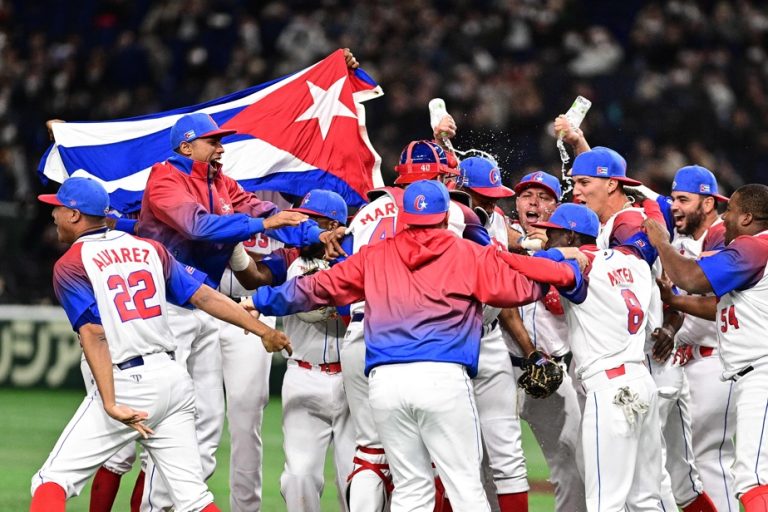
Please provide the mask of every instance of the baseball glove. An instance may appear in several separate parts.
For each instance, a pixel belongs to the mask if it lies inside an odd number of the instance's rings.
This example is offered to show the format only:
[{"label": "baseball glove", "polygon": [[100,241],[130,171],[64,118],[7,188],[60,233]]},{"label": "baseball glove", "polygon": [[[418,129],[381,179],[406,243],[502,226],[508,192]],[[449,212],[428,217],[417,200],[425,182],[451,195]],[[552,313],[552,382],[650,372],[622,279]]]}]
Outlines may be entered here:
[{"label": "baseball glove", "polygon": [[544,398],[548,397],[558,389],[563,380],[563,370],[560,365],[548,359],[538,351],[534,351],[527,359],[523,369],[523,373],[518,380],[518,385],[526,391],[526,393],[534,398]]},{"label": "baseball glove", "polygon": [[[335,307],[331,306],[326,306],[307,312],[302,312],[296,313],[296,317],[306,323],[316,323],[325,322],[334,316],[337,311]],[[328,264],[321,260],[314,260],[319,264],[308,269],[301,276],[307,276],[312,275],[320,271],[330,268]]]}]

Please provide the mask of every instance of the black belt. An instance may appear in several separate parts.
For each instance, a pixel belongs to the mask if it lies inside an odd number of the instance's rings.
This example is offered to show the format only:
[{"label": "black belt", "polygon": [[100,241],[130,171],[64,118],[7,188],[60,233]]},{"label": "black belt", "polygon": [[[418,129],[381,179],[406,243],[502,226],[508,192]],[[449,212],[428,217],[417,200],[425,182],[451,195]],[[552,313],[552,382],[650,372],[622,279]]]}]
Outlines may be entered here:
[{"label": "black belt", "polygon": [[359,322],[363,320],[364,318],[364,313],[354,313],[352,316],[351,321],[354,322]]},{"label": "black belt", "polygon": [[[122,370],[126,370],[135,367],[144,365],[144,360],[143,356],[137,356],[122,362],[115,365],[118,369]],[[174,352],[170,351],[171,352],[166,352],[172,360],[175,360],[175,356]]]},{"label": "black belt", "polygon": [[748,366],[731,377],[731,380],[736,381],[743,377],[754,370],[754,366]]}]

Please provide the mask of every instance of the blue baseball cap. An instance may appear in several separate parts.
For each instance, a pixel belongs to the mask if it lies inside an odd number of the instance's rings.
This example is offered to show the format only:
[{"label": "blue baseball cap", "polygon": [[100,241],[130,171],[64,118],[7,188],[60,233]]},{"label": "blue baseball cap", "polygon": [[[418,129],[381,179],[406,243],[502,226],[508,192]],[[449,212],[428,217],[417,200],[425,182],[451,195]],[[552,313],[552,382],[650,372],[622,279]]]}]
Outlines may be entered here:
[{"label": "blue baseball cap", "polygon": [[559,179],[552,175],[542,171],[538,171],[528,174],[523,177],[518,184],[514,186],[514,191],[518,194],[529,188],[536,187],[542,188],[548,191],[554,196],[557,202],[561,201],[562,191],[561,185]]},{"label": "blue baseball cap", "polygon": [[487,197],[498,198],[511,197],[515,195],[514,191],[510,189],[502,184],[501,176],[497,165],[488,159],[480,157],[470,157],[460,162],[459,167],[461,178],[462,187],[469,189],[476,193]]},{"label": "blue baseball cap", "polygon": [[342,225],[346,225],[348,214],[347,204],[340,195],[332,191],[316,189],[307,193],[303,198],[299,206],[288,210],[298,212],[325,217],[337,221]]},{"label": "blue baseball cap", "polygon": [[96,216],[106,216],[109,206],[109,197],[107,192],[101,184],[94,180],[88,178],[78,177],[72,177],[65,180],[59,189],[56,194],[44,194],[37,196],[41,202],[57,206],[63,206],[71,209],[80,211],[81,213]]},{"label": "blue baseball cap", "polygon": [[571,176],[590,176],[600,178],[613,179],[628,185],[634,186],[641,185],[642,182],[626,177],[626,160],[617,152],[609,148],[599,146],[580,154],[575,158],[571,172]]},{"label": "blue baseball cap", "polygon": [[170,136],[171,146],[174,150],[179,147],[182,142],[191,142],[199,138],[210,137],[221,137],[237,133],[236,130],[221,129],[209,114],[199,112],[186,115],[178,119],[171,129]]},{"label": "blue baseball cap", "polygon": [[684,192],[710,196],[719,201],[725,202],[729,201],[728,197],[718,194],[718,185],[715,176],[710,170],[698,165],[692,165],[680,168],[676,174],[672,186],[672,192]]},{"label": "blue baseball cap", "polygon": [[572,203],[565,203],[558,206],[547,222],[540,222],[532,224],[533,227],[562,229],[569,230],[582,234],[596,238],[599,234],[600,224],[597,214],[584,205]]},{"label": "blue baseball cap", "polygon": [[433,180],[420,180],[409,185],[405,190],[403,200],[403,209],[399,214],[399,219],[407,225],[431,225],[441,223],[449,209],[450,201],[448,189],[440,182]]}]

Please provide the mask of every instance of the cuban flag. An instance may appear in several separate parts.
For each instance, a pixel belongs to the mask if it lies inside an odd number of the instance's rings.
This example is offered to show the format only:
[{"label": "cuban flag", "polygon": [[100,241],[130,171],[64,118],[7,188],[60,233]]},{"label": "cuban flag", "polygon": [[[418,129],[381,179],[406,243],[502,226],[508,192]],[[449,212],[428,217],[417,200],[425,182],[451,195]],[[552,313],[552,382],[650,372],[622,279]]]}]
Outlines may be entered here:
[{"label": "cuban flag", "polygon": [[352,207],[364,204],[366,191],[383,186],[380,170],[380,158],[369,141],[365,125],[365,112],[362,102],[382,95],[383,91],[364,71],[347,69],[342,50],[338,50],[321,61],[297,73],[198,105],[133,118],[101,122],[68,122],[53,124],[54,144],[45,152],[37,170],[44,182],[49,179],[60,183],[72,176],[88,177],[100,181],[110,194],[112,208],[122,213],[137,212],[152,165],[171,157],[170,128],[179,117],[192,112],[207,112],[223,129],[233,129],[239,132],[222,139],[225,149],[222,160],[224,172],[236,180],[247,190],[270,190],[301,196],[312,189],[321,188],[338,192]]}]

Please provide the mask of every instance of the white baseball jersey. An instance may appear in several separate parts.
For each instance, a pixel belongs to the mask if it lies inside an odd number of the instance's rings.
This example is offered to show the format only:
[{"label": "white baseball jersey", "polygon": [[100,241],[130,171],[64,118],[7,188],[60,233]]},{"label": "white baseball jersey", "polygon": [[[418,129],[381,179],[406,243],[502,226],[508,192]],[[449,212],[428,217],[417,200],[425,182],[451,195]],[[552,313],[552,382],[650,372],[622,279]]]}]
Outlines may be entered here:
[{"label": "white baseball jersey", "polygon": [[[684,256],[694,259],[700,258],[703,253],[724,249],[724,225],[719,217],[709,229],[704,232],[700,238],[696,239],[690,236],[680,234],[676,231],[672,244]],[[714,322],[687,314],[683,323],[676,335],[677,342],[689,345],[699,345],[709,347],[717,347],[717,337]]]},{"label": "white baseball jersey", "polygon": [[765,320],[768,316],[768,230],[753,236],[741,236],[732,241],[725,249],[711,256],[705,257],[698,262],[712,286],[713,290],[718,298],[716,320],[719,339],[719,352],[724,368],[723,378],[727,379],[756,362],[768,357],[768,345],[757,342],[765,335]]},{"label": "white baseball jersey", "polygon": [[[568,329],[564,312],[559,294],[555,288],[551,287],[545,298],[518,308],[525,327],[535,348],[551,356],[563,356],[571,350],[568,343]],[[524,230],[520,224],[516,222],[510,227],[524,235]]]},{"label": "white baseball jersey", "polygon": [[[490,215],[485,227],[490,235],[492,243],[499,248],[499,250],[508,251],[508,235],[506,218],[502,210],[497,207],[494,212]],[[485,305],[483,307],[483,324],[487,325],[493,322],[498,316],[502,309]]]},{"label": "white baseball jersey", "polygon": [[[390,193],[384,193],[359,210],[347,227],[346,234],[353,236],[353,253],[358,253],[361,247],[393,236],[403,227],[397,225],[398,206]],[[466,226],[465,217],[461,207],[452,201],[449,207],[449,224],[448,229],[461,237]],[[364,302],[362,301],[351,305],[350,314],[362,313],[364,309]]]},{"label": "white baseball jersey", "polygon": [[119,363],[140,355],[172,351],[177,347],[166,320],[167,306],[166,298],[174,304],[184,305],[201,285],[204,275],[190,266],[182,267],[159,242],[135,237],[124,232],[100,230],[80,237],[54,266],[54,289],[75,330],[87,323],[101,324],[106,332],[112,362]]},{"label": "white baseball jersey", "polygon": [[[344,322],[335,314],[323,321],[309,323],[301,319],[299,315],[295,314],[283,317],[284,332],[291,340],[293,350],[292,359],[305,361],[314,364],[331,363],[340,362],[339,352],[342,339],[346,330]],[[329,265],[324,260],[299,257],[291,263],[287,270],[287,280],[304,274],[314,268],[327,269]]]},{"label": "white baseball jersey", "polygon": [[645,330],[652,289],[655,285],[648,266],[643,260],[620,249],[602,249],[592,246],[581,249],[592,261],[585,274],[585,280],[574,292],[562,295],[569,300],[563,301],[570,338],[570,343],[577,369],[577,375],[583,380],[603,370],[614,368],[629,362],[643,363],[644,357]]}]

